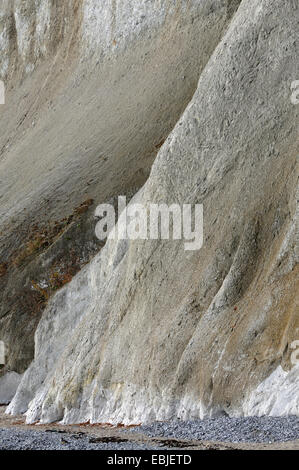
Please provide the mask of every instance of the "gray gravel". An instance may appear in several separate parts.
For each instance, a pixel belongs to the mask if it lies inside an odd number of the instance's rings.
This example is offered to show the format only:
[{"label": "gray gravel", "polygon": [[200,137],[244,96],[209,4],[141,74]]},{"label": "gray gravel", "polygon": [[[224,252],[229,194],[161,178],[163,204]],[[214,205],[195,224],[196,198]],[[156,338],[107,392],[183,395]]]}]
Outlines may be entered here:
[{"label": "gray gravel", "polygon": [[[293,416],[289,417],[258,417],[236,418],[222,417],[218,418],[193,421],[179,421],[161,422],[130,429],[130,433],[136,433],[155,438],[164,438],[193,441],[194,440],[237,443],[271,443],[284,442],[299,439],[299,417]],[[151,446],[138,442],[132,442],[132,437],[128,438],[126,429],[120,432],[120,437],[111,436],[95,438],[83,432],[74,433],[54,430],[48,431],[40,431],[11,428],[0,429],[0,450],[139,450],[154,449],[154,442]],[[161,449],[161,445],[157,445],[156,449]],[[167,442],[166,445],[162,448],[167,450]]]},{"label": "gray gravel", "polygon": [[193,421],[176,421],[157,423],[142,426],[134,431],[143,433],[151,437],[166,437],[179,439],[196,440],[205,440],[210,441],[240,443],[244,442],[259,443],[267,443],[282,442],[299,439],[299,417],[293,416],[287,417],[247,417],[237,418],[221,417],[213,419],[209,419]]},{"label": "gray gravel", "polygon": [[113,442],[103,443],[105,442],[92,443],[93,438],[89,435],[85,435],[82,433],[70,434],[72,433],[50,432],[27,430],[5,429],[0,429],[0,450],[143,450],[147,449],[146,445],[129,442]]}]

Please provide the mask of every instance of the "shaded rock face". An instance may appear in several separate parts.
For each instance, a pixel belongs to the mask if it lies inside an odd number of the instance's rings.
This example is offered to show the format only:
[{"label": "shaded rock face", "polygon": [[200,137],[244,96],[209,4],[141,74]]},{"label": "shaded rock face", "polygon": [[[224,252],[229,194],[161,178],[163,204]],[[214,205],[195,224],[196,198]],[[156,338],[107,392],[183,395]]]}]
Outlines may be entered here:
[{"label": "shaded rock face", "polygon": [[[0,7],[0,77],[6,84],[6,105],[0,108],[0,222],[0,337],[7,347],[7,363],[1,374],[11,370],[22,374],[33,358],[35,330],[45,306],[55,291],[68,282],[102,247],[94,235],[94,210],[97,204],[121,194],[131,196],[145,183],[157,153],[195,92],[199,76],[225,31],[240,1],[235,0],[175,1],[77,0],[68,1],[4,0]],[[87,206],[87,212],[79,212],[82,207]]]},{"label": "shaded rock face", "polygon": [[1,377],[0,380],[0,404],[3,405],[9,404],[13,398],[18,387],[20,383],[22,376],[18,374],[15,372],[8,372],[8,373]]},{"label": "shaded rock face", "polygon": [[298,366],[291,361],[292,345],[299,337],[298,294],[298,214],[296,205],[298,182],[298,109],[290,100],[290,85],[299,73],[294,59],[298,53],[298,5],[280,0],[243,0],[224,35],[201,73],[197,89],[186,109],[160,150],[145,184],[133,200],[148,207],[152,203],[202,203],[204,207],[204,244],[200,251],[185,252],[183,241],[131,241],[124,247],[122,242],[109,239],[102,251],[65,287],[50,300],[36,331],[35,359],[25,374],[14,398],[7,411],[11,413],[26,412],[28,422],[42,421],[134,423],[178,417],[183,419],[227,414],[232,416],[258,414],[299,414],[299,385]]}]

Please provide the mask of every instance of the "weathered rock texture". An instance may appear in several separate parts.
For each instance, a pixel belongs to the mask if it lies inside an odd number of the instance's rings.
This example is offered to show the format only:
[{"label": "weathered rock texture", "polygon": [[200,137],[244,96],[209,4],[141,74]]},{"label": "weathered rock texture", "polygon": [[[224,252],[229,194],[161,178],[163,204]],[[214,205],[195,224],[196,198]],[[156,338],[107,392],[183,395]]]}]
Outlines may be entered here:
[{"label": "weathered rock texture", "polygon": [[[204,203],[204,245],[200,251],[186,252],[182,241],[132,241],[128,243],[109,240],[101,253],[50,301],[36,332],[35,360],[26,373],[7,412],[26,412],[28,422],[40,421],[137,423],[157,419],[203,417],[223,413],[231,415],[252,414],[299,414],[299,395],[298,366],[293,367],[290,358],[292,342],[299,337],[297,224],[296,197],[298,177],[298,108],[290,101],[290,84],[297,78],[298,30],[298,5],[282,0],[243,0],[228,29],[201,73],[197,90],[182,116],[160,150],[147,181],[133,200],[147,206],[151,203]],[[220,2],[193,2],[203,7]]]},{"label": "weathered rock texture", "polygon": [[[0,223],[0,338],[5,341],[8,351],[6,368],[1,373],[12,370],[22,373],[33,359],[33,336],[43,308],[56,289],[70,280],[101,248],[94,235],[92,215],[97,204],[120,194],[133,194],[144,184],[158,150],[192,97],[200,74],[227,28],[241,0],[131,0],[71,0],[60,2],[52,0],[4,0],[0,6],[0,78],[6,83],[6,105],[0,109]],[[82,218],[82,204],[89,210]]]},{"label": "weathered rock texture", "polygon": [[0,377],[0,404],[3,405],[9,404],[13,398],[18,387],[21,381],[22,376],[18,374],[15,372],[9,372],[4,375],[5,376]]}]

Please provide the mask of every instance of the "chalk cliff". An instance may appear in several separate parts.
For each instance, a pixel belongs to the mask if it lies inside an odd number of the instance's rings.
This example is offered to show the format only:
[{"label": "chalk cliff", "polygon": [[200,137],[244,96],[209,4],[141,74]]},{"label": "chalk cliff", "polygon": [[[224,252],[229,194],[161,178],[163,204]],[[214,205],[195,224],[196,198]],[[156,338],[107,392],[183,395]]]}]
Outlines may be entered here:
[{"label": "chalk cliff", "polygon": [[193,1],[146,0],[126,1],[71,0],[60,2],[49,0],[5,0],[0,7],[0,77],[6,84],[6,105],[0,108],[0,222],[0,338],[5,342],[7,350],[6,368],[1,373],[10,370],[23,373],[33,359],[35,330],[45,306],[53,294],[66,283],[99,251],[102,246],[95,237],[93,216],[96,205],[122,194],[132,196],[144,183],[159,149],[195,92],[199,76],[224,33],[240,1],[217,0]]},{"label": "chalk cliff", "polygon": [[[28,422],[42,421],[134,423],[178,417],[182,419],[227,414],[231,416],[299,414],[299,367],[292,354],[292,346],[299,338],[298,293],[298,107],[291,102],[291,83],[298,78],[298,5],[280,0],[127,2],[107,0],[99,10],[95,1],[78,2],[77,18],[70,16],[69,27],[77,34],[62,33],[67,45],[55,46],[53,38],[61,26],[48,36],[49,51],[38,48],[41,34],[47,35],[46,29],[39,31],[34,48],[23,27],[21,52],[16,53],[15,64],[28,54],[36,53],[36,69],[18,66],[22,92],[44,73],[53,54],[53,69],[61,67],[53,90],[49,80],[45,86],[55,95],[55,107],[39,104],[34,126],[23,135],[19,130],[0,164],[1,176],[6,175],[1,211],[4,222],[24,204],[30,211],[29,219],[47,209],[45,217],[65,217],[81,202],[87,182],[92,179],[87,196],[100,203],[118,194],[137,192],[130,203],[204,204],[204,243],[200,251],[185,251],[183,240],[109,240],[89,262],[65,285],[49,298],[36,330],[34,360],[25,373],[7,413],[26,413]],[[14,337],[14,324],[3,315],[1,330]],[[91,234],[93,202],[84,215]],[[4,131],[8,137],[15,122],[12,116]],[[78,35],[82,45],[70,53]],[[55,244],[38,255],[47,258]],[[15,87],[11,92],[12,100],[17,100],[18,92]],[[39,13],[46,24],[47,13]],[[15,195],[8,189],[15,183]],[[125,223],[121,215],[117,225]]]}]

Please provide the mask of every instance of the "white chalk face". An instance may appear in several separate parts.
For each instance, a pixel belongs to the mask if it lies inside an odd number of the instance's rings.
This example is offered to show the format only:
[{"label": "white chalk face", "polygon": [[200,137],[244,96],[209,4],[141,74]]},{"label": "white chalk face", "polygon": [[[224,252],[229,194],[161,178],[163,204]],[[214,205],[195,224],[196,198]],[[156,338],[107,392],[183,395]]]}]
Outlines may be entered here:
[{"label": "white chalk face", "polygon": [[0,80],[0,105],[3,104],[1,105],[5,104],[5,87],[4,82]]},{"label": "white chalk face", "polygon": [[292,89],[291,100],[292,104],[297,105],[299,104],[299,80],[296,80],[291,83],[291,91]]},{"label": "white chalk face", "polygon": [[5,345],[3,341],[0,341],[0,366],[6,365],[5,364]]}]

